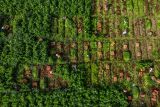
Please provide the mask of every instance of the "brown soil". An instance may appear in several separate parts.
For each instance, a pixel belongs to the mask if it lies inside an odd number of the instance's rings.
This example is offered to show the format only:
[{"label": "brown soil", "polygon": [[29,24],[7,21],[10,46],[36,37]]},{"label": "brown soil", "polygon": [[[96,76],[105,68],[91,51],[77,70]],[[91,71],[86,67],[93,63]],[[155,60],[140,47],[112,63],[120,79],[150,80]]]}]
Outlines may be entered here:
[{"label": "brown soil", "polygon": [[38,84],[36,81],[33,81],[32,84],[32,88],[37,88]]},{"label": "brown soil", "polygon": [[119,75],[120,77],[124,77],[124,72],[122,71],[120,71]]},{"label": "brown soil", "polygon": [[160,1],[157,0],[156,7],[156,13],[159,13],[160,11],[160,3],[157,3]]},{"label": "brown soil", "polygon": [[148,0],[145,0],[145,12],[148,17],[149,14],[149,4]]},{"label": "brown soil", "polygon": [[139,51],[135,53],[137,54],[136,55],[139,60],[141,57],[141,52]]},{"label": "brown soil", "polygon": [[123,50],[128,50],[128,45],[126,44],[123,45]]},{"label": "brown soil", "polygon": [[140,43],[138,42],[136,42],[136,48],[139,48],[140,47]]},{"label": "brown soil", "polygon": [[111,51],[110,54],[111,56],[115,56],[115,51]]},{"label": "brown soil", "polygon": [[153,92],[157,93],[155,94],[158,95],[160,91],[160,89],[156,88],[153,88],[152,91]]},{"label": "brown soil", "polygon": [[132,96],[128,96],[128,101],[132,101]]},{"label": "brown soil", "polygon": [[84,42],[84,50],[88,50],[89,46],[89,42]]},{"label": "brown soil", "polygon": [[107,69],[105,70],[110,70],[110,65],[108,64],[106,64],[105,68]]},{"label": "brown soil", "polygon": [[103,55],[102,51],[98,51],[97,56],[98,54],[98,58],[100,61],[103,57]]},{"label": "brown soil", "polygon": [[49,78],[53,78],[54,77],[51,66],[50,65],[46,65],[41,71],[41,75],[40,73],[41,77],[41,78],[48,77]]},{"label": "brown soil", "polygon": [[97,56],[96,51],[98,50],[91,50],[94,51],[90,53],[93,53],[91,55],[91,59],[92,61],[96,61],[97,60]]},{"label": "brown soil", "polygon": [[153,10],[155,9],[154,6],[155,8],[154,0],[148,0],[149,2],[150,12],[150,16],[153,16],[155,11]]},{"label": "brown soil", "polygon": [[116,11],[117,15],[121,15],[121,10],[120,5],[121,7],[121,1],[120,0],[116,0],[117,7]]},{"label": "brown soil", "polygon": [[116,41],[115,43],[114,41],[110,43],[112,44],[110,46],[113,48],[115,48]]},{"label": "brown soil", "polygon": [[105,60],[110,60],[110,52],[109,51],[105,53],[104,52]]},{"label": "brown soil", "polygon": [[31,71],[32,70],[25,70],[24,75],[25,78],[30,78],[32,74]]},{"label": "brown soil", "polygon": [[130,81],[132,79],[130,78],[132,77],[128,76],[126,77],[127,81]]},{"label": "brown soil", "polygon": [[128,72],[125,74],[127,81],[129,81],[131,80],[130,74]]},{"label": "brown soil", "polygon": [[151,100],[154,102],[158,101],[155,99],[157,98],[152,97]]},{"label": "brown soil", "polygon": [[107,8],[108,3],[107,0],[104,0],[103,5],[103,9],[106,14],[108,11],[108,6]]},{"label": "brown soil", "polygon": [[[113,4],[111,7],[111,14],[115,14],[116,12],[114,11],[116,11],[114,6]],[[115,0],[111,0],[111,3],[114,4],[116,1]]]},{"label": "brown soil", "polygon": [[147,47],[148,51],[152,50],[152,46],[150,45]]},{"label": "brown soil", "polygon": [[27,79],[24,79],[20,80],[20,83],[24,83],[24,84],[28,83],[28,80]]},{"label": "brown soil", "polygon": [[142,45],[141,46],[142,58],[142,59],[146,60],[144,59],[148,59],[147,48],[147,43],[144,39],[141,43]]},{"label": "brown soil", "polygon": [[83,30],[83,21],[80,17],[80,19],[78,19],[78,26],[77,24],[78,33],[81,33]]},{"label": "brown soil", "polygon": [[98,9],[98,13],[101,14],[103,10],[103,2],[101,1],[99,1]]},{"label": "brown soil", "polygon": [[141,43],[140,42],[136,42],[135,46],[136,45],[135,47],[136,59],[141,59],[142,58],[142,54],[141,50],[142,52],[141,47]]},{"label": "brown soil", "polygon": [[104,64],[104,71],[105,71],[104,75],[106,75],[106,79],[109,83],[110,79],[111,78],[107,78],[110,77],[110,65],[108,64]]},{"label": "brown soil", "polygon": [[114,76],[113,78],[113,82],[117,82],[118,80],[117,76]]},{"label": "brown soil", "polygon": [[119,18],[115,18],[115,33],[116,37],[119,37],[121,35],[121,31],[119,27],[120,23]]},{"label": "brown soil", "polygon": [[141,92],[140,95],[141,98],[145,98],[145,93],[143,92]]},{"label": "brown soil", "polygon": [[45,70],[47,71],[51,71],[52,69],[53,68],[49,65],[46,65]]},{"label": "brown soil", "polygon": [[102,42],[97,42],[98,48],[101,49],[102,47]]},{"label": "brown soil", "polygon": [[93,0],[92,4],[93,2],[92,6],[93,8],[92,9],[93,15],[97,15],[96,14],[97,9],[96,0]]},{"label": "brown soil", "polygon": [[98,21],[97,26],[97,31],[100,32],[102,31],[102,22]]},{"label": "brown soil", "polygon": [[139,31],[141,36],[145,36],[146,35],[145,32],[145,21],[142,17],[142,19],[139,19]]},{"label": "brown soil", "polygon": [[153,34],[153,36],[157,36],[157,21],[153,16],[151,19],[152,25],[152,29],[151,27]]},{"label": "brown soil", "polygon": [[68,82],[64,80],[60,77],[59,77],[53,81],[52,80],[49,84],[49,88],[53,88],[51,89],[56,88],[54,89],[61,88],[67,88],[68,86]]},{"label": "brown soil", "polygon": [[126,0],[122,0],[123,2],[123,10],[122,8],[123,14],[127,15],[127,10],[126,6],[127,8]]},{"label": "brown soil", "polygon": [[99,63],[99,67],[98,74],[98,78],[100,81],[103,77],[103,68],[101,67],[103,67],[102,63]]},{"label": "brown soil", "polygon": [[160,83],[160,79],[157,79],[156,81],[159,85]]},{"label": "brown soil", "polygon": [[140,76],[138,77],[143,77],[144,73],[143,71],[140,71],[138,75]]},{"label": "brown soil", "polygon": [[66,81],[62,81],[61,84],[62,89],[63,88],[67,88],[68,86],[68,82]]},{"label": "brown soil", "polygon": [[104,35],[106,38],[110,37],[109,32],[109,18],[105,18],[104,27],[105,31],[104,29]]},{"label": "brown soil", "polygon": [[45,77],[52,78],[55,76],[51,73],[53,71],[48,71],[44,70],[42,71],[41,72],[41,77]]},{"label": "brown soil", "polygon": [[84,43],[83,42],[79,42],[77,43],[78,47],[78,59],[77,57],[78,61],[78,62],[82,62],[83,60],[83,51]]},{"label": "brown soil", "polygon": [[138,27],[140,27],[139,23],[139,19],[135,19],[137,20],[134,20],[134,35],[135,37],[139,37],[140,35],[140,30],[139,32],[140,28]]},{"label": "brown soil", "polygon": [[129,41],[129,50],[131,51],[132,55],[132,59],[136,59],[135,46],[136,48],[135,43],[135,41]]},{"label": "brown soil", "polygon": [[62,53],[63,47],[62,48],[63,44],[59,42],[56,44],[56,52],[61,53]]},{"label": "brown soil", "polygon": [[116,46],[116,59],[119,60],[123,60],[123,50],[122,47],[123,49],[122,42],[121,41],[117,41]]},{"label": "brown soil", "polygon": [[71,48],[75,48],[76,47],[76,43],[74,42],[71,43]]},{"label": "brown soil", "polygon": [[50,81],[48,85],[50,89],[53,89],[54,85],[54,82],[52,81]]}]

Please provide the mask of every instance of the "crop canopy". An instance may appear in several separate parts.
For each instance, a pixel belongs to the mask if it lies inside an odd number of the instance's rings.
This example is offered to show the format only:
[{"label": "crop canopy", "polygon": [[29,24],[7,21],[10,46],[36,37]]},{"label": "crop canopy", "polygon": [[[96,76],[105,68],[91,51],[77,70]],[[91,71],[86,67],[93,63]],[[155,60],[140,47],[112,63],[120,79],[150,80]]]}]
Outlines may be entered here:
[{"label": "crop canopy", "polygon": [[123,53],[123,57],[124,61],[129,61],[131,59],[131,55],[130,51],[124,51]]}]

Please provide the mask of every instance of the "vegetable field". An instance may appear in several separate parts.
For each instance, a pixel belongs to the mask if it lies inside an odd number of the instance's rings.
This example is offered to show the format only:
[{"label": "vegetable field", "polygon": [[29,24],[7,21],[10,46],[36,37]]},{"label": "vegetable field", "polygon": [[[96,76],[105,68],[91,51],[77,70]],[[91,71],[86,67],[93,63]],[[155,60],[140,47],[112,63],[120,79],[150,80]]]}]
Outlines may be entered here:
[{"label": "vegetable field", "polygon": [[88,107],[92,106],[109,107],[160,107],[160,0],[1,0],[0,3],[0,107],[7,107],[11,106],[16,107],[27,106],[36,107],[34,106],[43,107],[76,107]]}]

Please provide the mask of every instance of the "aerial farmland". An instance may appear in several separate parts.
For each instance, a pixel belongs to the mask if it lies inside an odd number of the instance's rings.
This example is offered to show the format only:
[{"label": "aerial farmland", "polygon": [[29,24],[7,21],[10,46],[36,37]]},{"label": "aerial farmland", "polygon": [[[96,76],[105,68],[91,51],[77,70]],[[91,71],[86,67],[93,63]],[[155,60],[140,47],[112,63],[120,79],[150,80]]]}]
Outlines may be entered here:
[{"label": "aerial farmland", "polygon": [[160,107],[160,0],[1,0],[0,3],[0,107]]}]

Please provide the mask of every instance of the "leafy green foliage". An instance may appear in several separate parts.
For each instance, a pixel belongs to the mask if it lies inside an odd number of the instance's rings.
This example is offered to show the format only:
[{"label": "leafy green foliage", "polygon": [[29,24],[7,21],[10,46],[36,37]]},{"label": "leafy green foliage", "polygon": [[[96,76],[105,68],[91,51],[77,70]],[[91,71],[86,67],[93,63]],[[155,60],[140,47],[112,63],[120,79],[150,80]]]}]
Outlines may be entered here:
[{"label": "leafy green foliage", "polygon": [[[90,88],[92,89],[77,88],[74,88],[66,90],[57,90],[46,93],[47,92],[40,92],[36,91],[25,93],[10,93],[1,95],[2,101],[1,106],[7,106],[11,104],[11,106],[13,106],[19,104],[25,106],[42,106],[53,105],[57,105],[66,106],[66,105],[70,106],[81,105],[85,106],[92,105],[98,106],[99,105],[106,105],[123,107],[127,107],[127,103],[128,104],[124,95],[118,90],[114,87],[109,86],[101,89]],[[9,99],[10,98],[12,99]]]},{"label": "leafy green foliage", "polygon": [[151,60],[142,60],[138,62],[137,65],[139,68],[144,68],[147,67],[145,68],[153,66],[153,61]]},{"label": "leafy green foliage", "polygon": [[151,20],[147,19],[146,20],[146,26],[145,24],[146,28],[147,29],[151,29],[152,25],[152,24]]},{"label": "leafy green foliage", "polygon": [[155,77],[160,78],[160,73],[159,69],[155,69],[154,72]]},{"label": "leafy green foliage", "polygon": [[157,24],[157,25],[160,30],[160,20],[156,20],[158,21]]},{"label": "leafy green foliage", "polygon": [[36,66],[33,66],[32,71],[32,75],[34,80],[37,80],[38,78],[38,71]]},{"label": "leafy green foliage", "polygon": [[104,52],[105,52],[109,51],[110,43],[107,41],[103,43],[103,48]]},{"label": "leafy green foliage", "polygon": [[144,84],[144,88],[147,89],[152,86],[154,85],[154,83],[150,76],[147,74],[146,75],[145,74],[143,78]]},{"label": "leafy green foliage", "polygon": [[159,54],[157,50],[153,50],[152,54],[154,58],[159,58]]},{"label": "leafy green foliage", "polygon": [[133,98],[136,99],[138,99],[139,95],[139,91],[138,87],[134,86],[135,87],[132,87]]},{"label": "leafy green foliage", "polygon": [[93,63],[91,66],[92,75],[91,79],[92,77],[92,82],[93,84],[97,84],[98,82],[98,69],[97,65]]},{"label": "leafy green foliage", "polygon": [[89,53],[88,51],[84,51],[84,60],[85,62],[89,62],[90,58]]},{"label": "leafy green foliage", "polygon": [[124,61],[129,61],[131,59],[131,55],[130,51],[124,51],[123,53],[123,57]]},{"label": "leafy green foliage", "polygon": [[[93,13],[94,5],[93,7],[93,2],[95,2],[97,11],[102,5],[100,1],[88,0],[17,0],[0,0],[0,19],[2,15],[4,20],[0,20],[0,27],[4,25],[9,25],[12,31],[5,31],[0,28],[0,91],[0,101],[0,105],[5,107],[12,106],[29,106],[33,107],[52,106],[82,106],[86,107],[91,106],[123,107],[127,106],[126,99],[119,89],[113,85],[107,86],[103,83],[104,87],[93,88],[85,89],[103,84],[97,80],[99,80],[98,75],[100,71],[97,56],[97,51],[101,51],[103,54],[103,60],[110,58],[109,62],[113,63],[111,59],[119,58],[119,56],[112,57],[108,57],[111,51],[116,51],[114,46],[110,46],[110,42],[106,40],[112,41],[112,35],[116,36],[120,32],[126,30],[127,32],[135,29],[131,24],[136,24],[134,21],[130,23],[130,17],[126,16],[120,16],[120,20],[116,23],[109,23],[118,19],[119,17],[114,18],[111,16],[115,16],[112,12],[116,6],[112,4],[110,0],[109,1],[112,9],[109,9],[106,17],[104,11]],[[37,65],[44,66],[47,64],[52,65],[55,78],[61,77],[68,82],[69,86],[68,90],[56,90],[49,92],[38,92],[35,90],[31,90],[32,81],[36,80],[41,89],[47,90],[46,79],[44,78],[39,78],[38,69],[30,65]],[[72,48],[61,50],[64,51],[69,51],[66,56],[60,51],[61,56],[56,56],[57,50],[56,46],[51,48],[48,46],[51,41],[57,42],[61,42],[65,45],[74,41],[78,44],[77,49],[70,49]],[[130,12],[134,13],[136,19],[137,9],[141,14],[143,9],[139,8],[138,5],[143,7],[142,1],[139,2],[131,0],[126,0],[127,12],[130,16]],[[133,96],[136,100],[139,94],[138,89],[131,87],[131,82],[127,81],[123,82],[123,86],[130,91],[133,90]],[[153,61],[141,61],[136,64],[140,68],[149,67],[153,65]],[[151,87],[153,83],[149,76],[146,74],[143,78],[145,88]],[[127,51],[123,51],[123,60],[128,63],[132,57],[131,52]],[[100,19],[102,22],[102,27],[107,26],[100,33],[96,34],[97,28],[97,23]],[[32,72],[32,78],[28,79],[24,78],[24,71],[30,69]],[[145,25],[146,29],[151,29],[152,25],[152,21],[147,19]],[[88,47],[88,50],[83,49],[82,42],[91,41]],[[158,50],[154,50],[153,53],[154,58],[159,58],[159,54]],[[77,64],[77,62],[67,62],[71,59],[82,62],[83,60],[86,64]],[[20,93],[7,93],[14,91],[16,86],[20,88]],[[102,41],[103,45],[100,49],[97,46],[97,41]],[[154,74],[158,79],[159,75],[159,70],[155,70]],[[79,22],[81,27],[80,32],[78,32],[78,24]],[[101,71],[106,71],[105,65],[103,66]],[[160,23],[158,19],[158,28],[160,28]],[[24,80],[29,82],[29,84],[25,84]],[[115,69],[111,67],[110,69],[114,72]],[[110,36],[109,39],[103,36]],[[106,7],[102,6],[103,10]],[[97,61],[96,63],[91,62],[93,61]],[[131,26],[132,30],[128,28]],[[116,31],[116,34],[112,33]],[[67,61],[64,61],[65,57]],[[24,81],[21,83],[18,81]],[[116,11],[118,10],[118,6]],[[132,10],[136,9],[136,11]]]},{"label": "leafy green foliage", "polygon": [[121,20],[120,28],[123,30],[127,30],[129,27],[129,19],[126,17],[122,17]]}]

